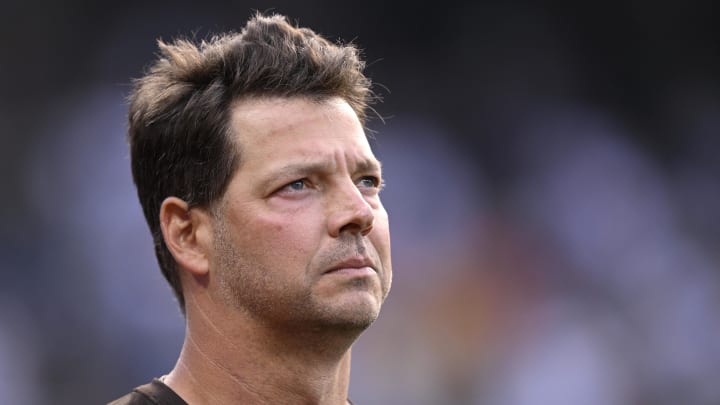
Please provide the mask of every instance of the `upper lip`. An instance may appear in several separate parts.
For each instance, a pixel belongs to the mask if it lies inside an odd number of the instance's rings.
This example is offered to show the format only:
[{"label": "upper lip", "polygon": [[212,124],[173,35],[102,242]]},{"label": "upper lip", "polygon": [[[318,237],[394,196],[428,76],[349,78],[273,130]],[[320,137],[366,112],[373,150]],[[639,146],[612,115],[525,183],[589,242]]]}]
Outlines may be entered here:
[{"label": "upper lip", "polygon": [[324,273],[332,272],[340,269],[347,268],[358,268],[369,267],[376,271],[377,271],[372,261],[367,257],[353,257],[341,261],[335,264]]}]

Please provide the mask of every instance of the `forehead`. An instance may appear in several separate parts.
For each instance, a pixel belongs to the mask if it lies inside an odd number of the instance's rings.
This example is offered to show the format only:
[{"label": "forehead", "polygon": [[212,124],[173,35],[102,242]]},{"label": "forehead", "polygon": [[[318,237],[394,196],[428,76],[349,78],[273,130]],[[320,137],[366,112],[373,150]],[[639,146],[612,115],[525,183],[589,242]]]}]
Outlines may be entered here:
[{"label": "forehead", "polygon": [[279,160],[305,157],[310,158],[325,154],[344,154],[348,158],[356,158],[366,160],[374,157],[358,117],[348,103],[339,98],[330,98],[319,101],[303,97],[283,98],[248,98],[232,105],[231,128],[233,139],[241,153],[241,167],[256,160]]}]

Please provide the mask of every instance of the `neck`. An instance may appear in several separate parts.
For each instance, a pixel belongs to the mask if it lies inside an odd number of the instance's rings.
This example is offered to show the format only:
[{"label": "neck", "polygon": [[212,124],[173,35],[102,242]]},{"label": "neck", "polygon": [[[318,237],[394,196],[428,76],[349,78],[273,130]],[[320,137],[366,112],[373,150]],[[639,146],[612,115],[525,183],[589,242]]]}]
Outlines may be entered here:
[{"label": "neck", "polygon": [[[217,404],[252,404],[287,403],[329,405],[346,404],[350,369],[350,347],[359,332],[306,330],[282,330],[258,323],[247,317],[237,320],[237,313],[230,319],[217,318],[217,313],[210,316],[197,307],[187,313],[186,337],[178,362],[164,382],[190,404],[212,403]],[[214,322],[210,319],[223,320]]]}]

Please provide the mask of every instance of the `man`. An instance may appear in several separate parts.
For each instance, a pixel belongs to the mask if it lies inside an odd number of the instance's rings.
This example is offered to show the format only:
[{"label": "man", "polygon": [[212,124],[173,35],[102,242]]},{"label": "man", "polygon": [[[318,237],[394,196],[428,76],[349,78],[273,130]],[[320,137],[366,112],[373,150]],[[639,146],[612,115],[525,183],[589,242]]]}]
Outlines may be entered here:
[{"label": "man", "polygon": [[197,45],[183,39],[170,44],[159,42],[160,56],[144,77],[136,81],[130,98],[129,131],[132,171],[141,204],[153,235],[160,268],[174,290],[186,318],[186,337],[175,369],[112,403],[116,404],[346,404],[352,343],[376,318],[392,283],[388,219],[379,197],[382,182],[381,167],[370,148],[362,126],[372,94],[355,46],[332,44],[308,29],[292,27],[283,16],[254,16],[239,34],[227,34]]}]

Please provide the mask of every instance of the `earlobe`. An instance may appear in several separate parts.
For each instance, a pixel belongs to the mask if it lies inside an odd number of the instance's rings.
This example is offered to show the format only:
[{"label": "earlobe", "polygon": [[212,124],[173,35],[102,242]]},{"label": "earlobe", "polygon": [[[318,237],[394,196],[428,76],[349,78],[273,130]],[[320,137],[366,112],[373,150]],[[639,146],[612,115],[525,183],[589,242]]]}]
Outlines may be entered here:
[{"label": "earlobe", "polygon": [[207,238],[210,225],[206,214],[200,210],[190,210],[186,202],[176,197],[168,197],[163,201],[160,211],[160,222],[164,240],[166,245],[178,264],[180,268],[188,271],[195,276],[201,276],[207,274],[209,268],[208,261],[208,243]]}]

